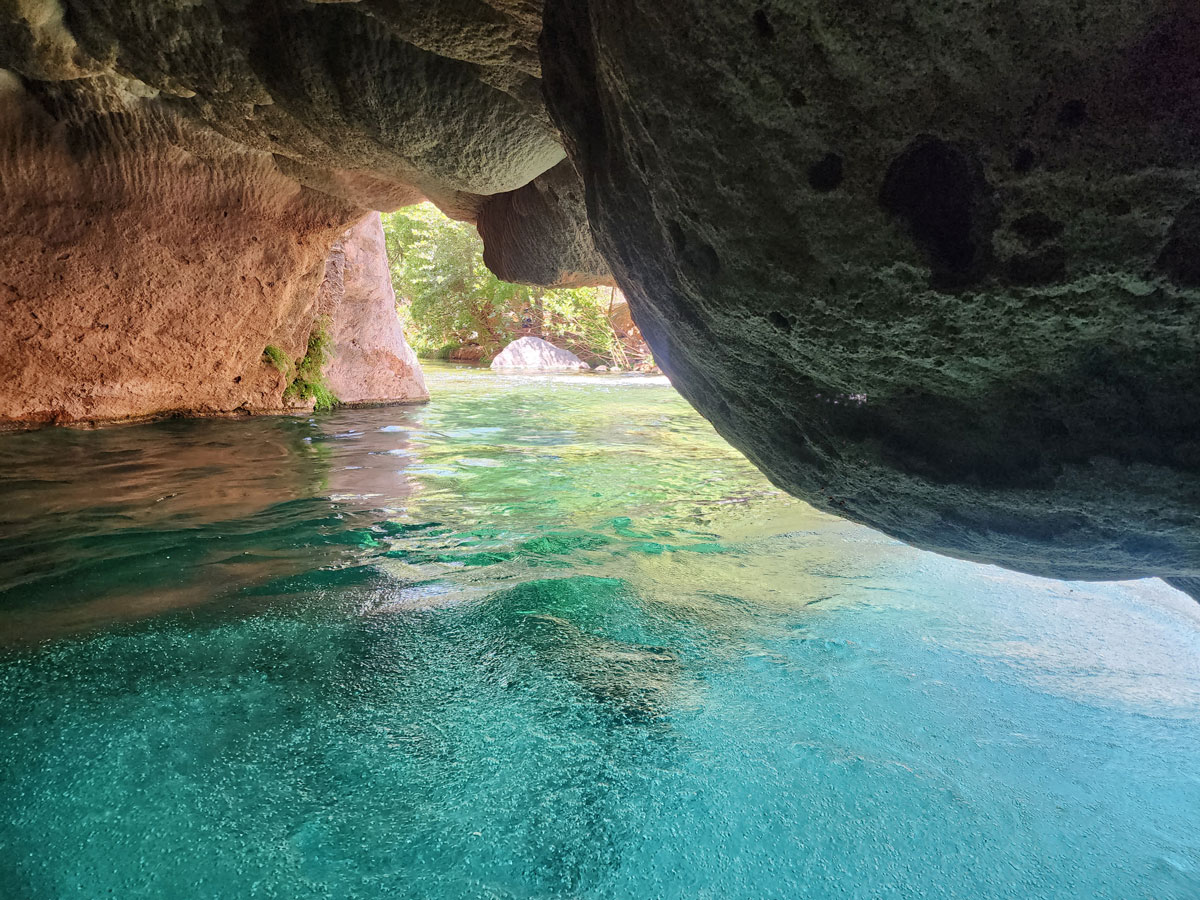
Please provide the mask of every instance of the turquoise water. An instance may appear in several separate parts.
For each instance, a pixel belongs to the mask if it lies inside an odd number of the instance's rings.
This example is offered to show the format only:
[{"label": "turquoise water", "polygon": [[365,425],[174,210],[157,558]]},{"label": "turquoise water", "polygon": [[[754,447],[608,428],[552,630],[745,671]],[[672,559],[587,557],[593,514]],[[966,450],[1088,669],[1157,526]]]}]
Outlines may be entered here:
[{"label": "turquoise water", "polygon": [[921,553],[780,495],[657,378],[496,376],[472,369],[431,369],[432,404],[419,408],[344,411],[316,418],[178,422],[88,432],[57,430],[0,437],[0,897],[563,898],[1200,898],[1200,605],[1156,581],[1103,585],[1055,583]]}]

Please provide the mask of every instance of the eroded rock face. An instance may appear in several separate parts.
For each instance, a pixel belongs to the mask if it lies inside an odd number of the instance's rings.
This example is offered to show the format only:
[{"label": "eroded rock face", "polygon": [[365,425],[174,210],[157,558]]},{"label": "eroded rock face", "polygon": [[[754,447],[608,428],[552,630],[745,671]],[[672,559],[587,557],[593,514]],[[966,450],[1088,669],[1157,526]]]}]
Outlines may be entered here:
[{"label": "eroded rock face", "polygon": [[527,0],[481,0],[433,5],[417,0],[312,3],[305,0],[194,0],[15,0],[0,11],[0,65],[28,80],[50,83],[104,76],[119,78],[129,92],[191,122],[207,124],[235,142],[271,154],[282,171],[305,184],[364,207],[394,208],[427,196],[460,215],[473,215],[477,195],[517,189],[564,157],[538,96],[537,16]]},{"label": "eroded rock face", "polygon": [[685,395],[782,487],[818,505],[929,549],[1051,576],[1097,578],[1161,574],[1186,587],[1200,581],[1200,104],[1200,8],[1185,0],[1020,0],[1010,3],[693,0],[547,0],[516,0],[309,2],[305,0],[11,0],[0,12],[0,184],[3,194],[0,418],[65,420],[268,407],[283,385],[259,357],[266,342],[301,353],[330,243],[369,208],[390,209],[428,196],[453,216],[478,221],[493,269],[512,280],[567,284],[618,282],[662,366]]},{"label": "eroded rock face", "polygon": [[325,371],[326,383],[342,403],[356,405],[425,401],[429,396],[416,355],[407,343],[396,312],[396,301],[387,260],[384,233],[379,213],[371,213],[358,222],[336,242],[327,261],[319,309],[330,316],[333,345],[332,357]]},{"label": "eroded rock face", "polygon": [[[0,341],[7,369],[0,392],[0,423],[110,421],[170,413],[207,414],[275,409],[281,405],[282,375],[260,361],[265,344],[300,356],[314,316],[326,255],[338,234],[370,208],[391,209],[429,197],[454,217],[474,218],[484,195],[517,190],[564,158],[540,97],[537,49],[541,5],[522,0],[436,4],[396,0],[344,3],[141,0],[16,0],[0,6],[0,226],[0,274],[5,332]],[[344,386],[348,394],[392,394],[407,362],[393,353],[388,374]],[[392,339],[374,331],[362,338],[376,350]]]},{"label": "eroded rock face", "polygon": [[362,211],[282,177],[270,162],[210,133],[183,134],[176,119],[95,114],[86,120],[54,120],[10,82],[0,103],[0,289],[0,361],[0,424],[125,420],[168,413],[215,414],[278,409],[285,384],[281,374],[262,360],[264,348],[273,343],[293,357],[303,354],[330,242]]},{"label": "eroded rock face", "polygon": [[564,161],[520,189],[485,198],[481,201],[476,226],[485,244],[484,262],[497,276],[506,281],[556,287],[571,287],[612,284],[612,276],[607,264],[596,249],[587,217],[583,184],[569,159]]},{"label": "eroded rock face", "polygon": [[1088,578],[1200,574],[1200,296],[1195,278],[1200,182],[1200,14],[1194,4],[1117,0],[1080,6],[1049,0],[944,7],[918,0],[863,4],[816,0],[796,4],[551,0],[542,37],[544,83],[551,110],[586,186],[591,228],[659,361],[680,390],[779,485],[811,502],[926,548],[1050,576]]}]

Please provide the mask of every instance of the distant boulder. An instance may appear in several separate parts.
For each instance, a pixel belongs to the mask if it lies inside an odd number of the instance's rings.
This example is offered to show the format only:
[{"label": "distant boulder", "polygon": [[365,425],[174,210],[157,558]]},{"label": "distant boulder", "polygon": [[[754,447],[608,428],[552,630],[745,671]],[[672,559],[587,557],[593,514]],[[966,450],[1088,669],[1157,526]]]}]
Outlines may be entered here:
[{"label": "distant boulder", "polygon": [[559,348],[539,337],[527,336],[511,342],[502,352],[496,356],[491,365],[492,369],[513,370],[537,370],[544,371],[585,370],[590,367],[573,353]]}]

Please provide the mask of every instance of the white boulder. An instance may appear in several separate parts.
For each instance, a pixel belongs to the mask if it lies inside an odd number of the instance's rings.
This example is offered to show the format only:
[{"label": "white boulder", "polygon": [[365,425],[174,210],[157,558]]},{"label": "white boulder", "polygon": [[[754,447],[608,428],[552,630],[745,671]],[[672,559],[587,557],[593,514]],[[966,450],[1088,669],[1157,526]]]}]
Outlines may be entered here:
[{"label": "white boulder", "polygon": [[492,369],[510,369],[552,371],[573,370],[585,370],[590,367],[571,352],[561,349],[538,337],[526,336],[513,341],[502,352],[496,356],[491,365]]}]

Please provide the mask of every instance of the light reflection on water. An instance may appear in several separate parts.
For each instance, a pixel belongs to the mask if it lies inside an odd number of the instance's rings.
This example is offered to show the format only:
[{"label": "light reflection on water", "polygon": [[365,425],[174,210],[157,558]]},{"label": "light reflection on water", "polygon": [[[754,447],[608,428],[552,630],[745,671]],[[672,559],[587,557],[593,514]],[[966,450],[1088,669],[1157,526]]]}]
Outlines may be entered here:
[{"label": "light reflection on water", "polygon": [[433,367],[428,407],[348,411],[311,419],[179,422],[87,432],[48,431],[0,437],[0,828],[0,896],[563,897],[1200,897],[1200,605],[1154,581],[1102,586],[1051,582],[920,553],[779,494],[658,379],[512,376]]}]

